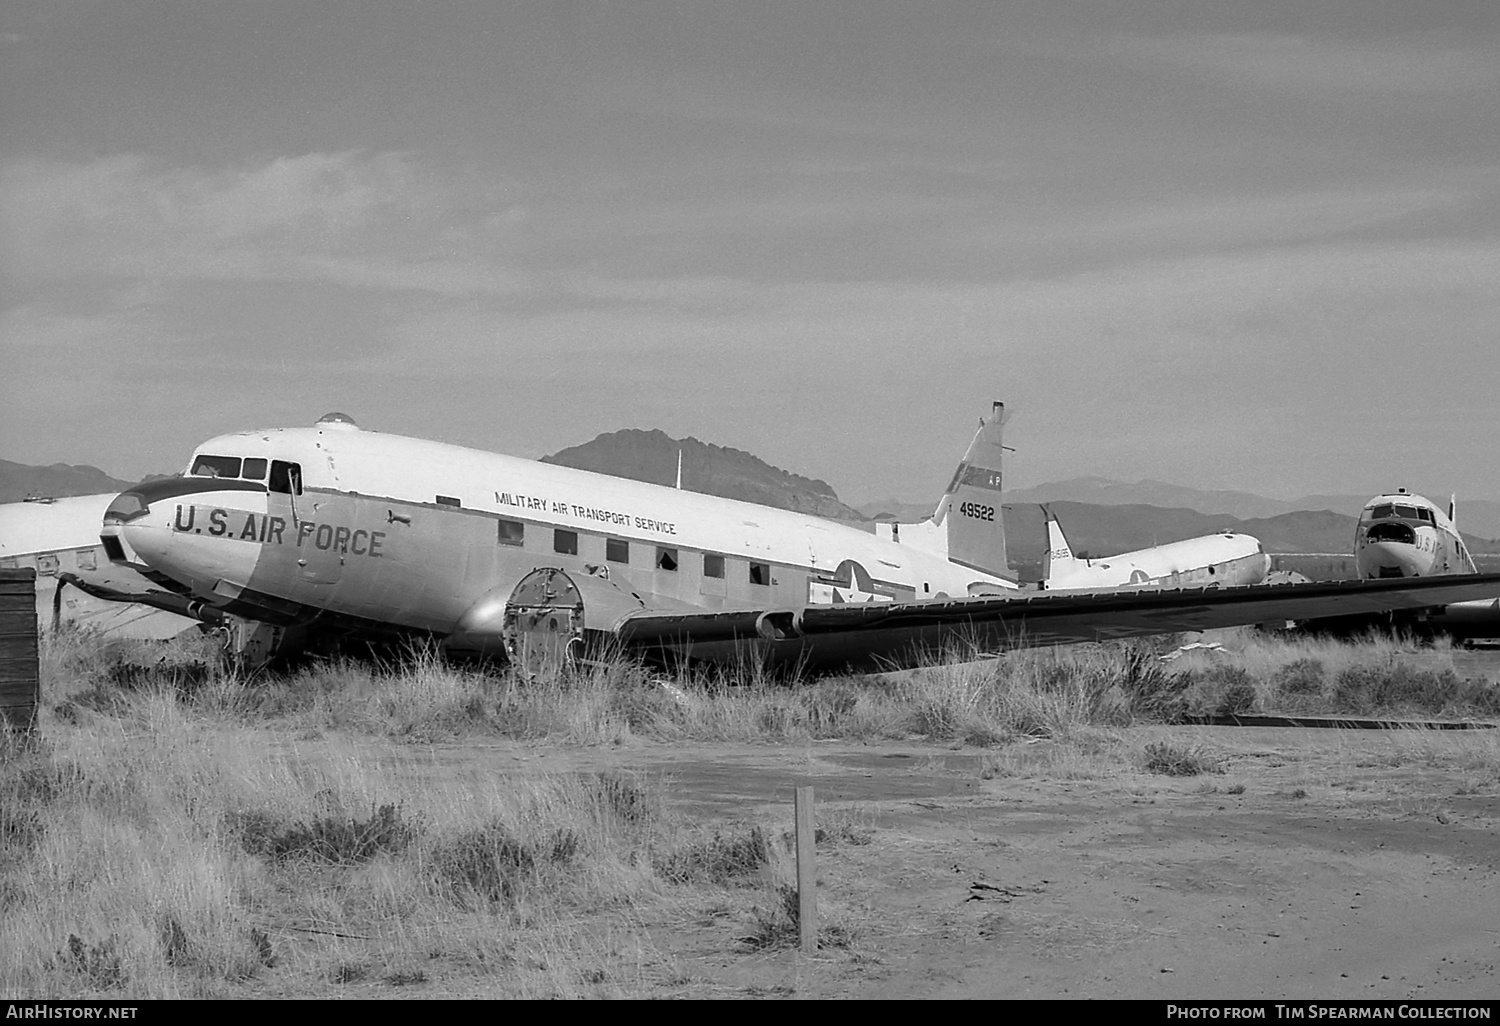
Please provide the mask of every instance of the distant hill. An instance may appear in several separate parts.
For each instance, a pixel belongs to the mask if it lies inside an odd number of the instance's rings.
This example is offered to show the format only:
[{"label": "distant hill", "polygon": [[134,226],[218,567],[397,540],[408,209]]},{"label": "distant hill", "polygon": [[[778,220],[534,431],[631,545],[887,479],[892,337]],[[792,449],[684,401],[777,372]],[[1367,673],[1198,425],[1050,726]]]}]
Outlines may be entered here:
[{"label": "distant hill", "polygon": [[0,503],[18,502],[32,496],[64,497],[123,491],[137,482],[112,478],[96,467],[59,464],[48,466],[33,466],[0,460]]},{"label": "distant hill", "polygon": [[593,441],[540,458],[544,462],[667,486],[676,482],[679,450],[682,455],[682,481],[683,489],[835,519],[862,521],[866,519],[860,512],[842,503],[827,482],[793,474],[775,467],[746,452],[699,441],[695,438],[675,439],[658,430],[628,429],[599,435]]}]

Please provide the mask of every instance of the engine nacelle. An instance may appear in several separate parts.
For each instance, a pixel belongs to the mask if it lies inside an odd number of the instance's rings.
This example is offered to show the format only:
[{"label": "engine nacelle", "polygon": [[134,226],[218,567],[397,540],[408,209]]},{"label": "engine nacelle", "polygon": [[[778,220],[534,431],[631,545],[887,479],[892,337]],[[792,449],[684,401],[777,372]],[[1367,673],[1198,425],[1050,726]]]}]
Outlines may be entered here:
[{"label": "engine nacelle", "polygon": [[1432,614],[1428,622],[1434,627],[1458,638],[1500,638],[1500,598],[1487,600],[1478,600],[1451,604]]},{"label": "engine nacelle", "polygon": [[588,650],[605,645],[626,615],[646,607],[640,596],[600,576],[570,574],[558,568],[539,568],[527,574],[511,589],[493,589],[466,611],[445,644],[450,650],[496,657],[503,656],[530,678],[555,675],[563,666],[580,658]]}]

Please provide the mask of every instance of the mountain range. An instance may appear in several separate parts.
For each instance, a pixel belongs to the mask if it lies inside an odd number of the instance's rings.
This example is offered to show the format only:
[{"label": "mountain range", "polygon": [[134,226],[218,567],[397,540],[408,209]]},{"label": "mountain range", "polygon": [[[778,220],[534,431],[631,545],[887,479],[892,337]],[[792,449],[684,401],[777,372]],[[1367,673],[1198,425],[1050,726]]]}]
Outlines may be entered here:
[{"label": "mountain range", "polygon": [[30,497],[62,497],[124,491],[136,482],[112,478],[99,468],[85,465],[77,466],[58,463],[48,466],[34,466],[0,460],[0,503],[18,502]]},{"label": "mountain range", "polygon": [[695,438],[674,439],[659,430],[628,429],[599,435],[593,441],[542,457],[540,461],[672,487],[676,483],[680,456],[682,486],[687,490],[761,504],[837,520],[866,520],[865,515],[841,502],[831,486],[825,482],[783,471],[744,451],[703,442]]}]

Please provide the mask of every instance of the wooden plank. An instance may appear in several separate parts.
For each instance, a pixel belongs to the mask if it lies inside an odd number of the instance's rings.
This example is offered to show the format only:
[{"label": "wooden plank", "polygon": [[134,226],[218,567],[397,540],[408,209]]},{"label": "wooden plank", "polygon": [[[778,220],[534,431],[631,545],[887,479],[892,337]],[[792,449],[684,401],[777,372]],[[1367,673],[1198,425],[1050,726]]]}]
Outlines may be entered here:
[{"label": "wooden plank", "polygon": [[38,676],[38,649],[35,638],[0,639],[0,679],[31,679]]},{"label": "wooden plank", "polygon": [[811,956],[817,954],[816,863],[816,836],[813,810],[814,788],[809,787],[797,787],[795,798],[795,824],[796,870],[799,901],[799,932],[803,954]]},{"label": "wooden plank", "polygon": [[24,609],[9,609],[0,604],[0,637],[17,636],[35,637],[38,629],[37,615],[34,604],[28,603]]},{"label": "wooden plank", "polygon": [[34,727],[36,707],[40,700],[38,643],[35,613],[35,568],[0,569],[0,720],[14,728],[29,730]]}]

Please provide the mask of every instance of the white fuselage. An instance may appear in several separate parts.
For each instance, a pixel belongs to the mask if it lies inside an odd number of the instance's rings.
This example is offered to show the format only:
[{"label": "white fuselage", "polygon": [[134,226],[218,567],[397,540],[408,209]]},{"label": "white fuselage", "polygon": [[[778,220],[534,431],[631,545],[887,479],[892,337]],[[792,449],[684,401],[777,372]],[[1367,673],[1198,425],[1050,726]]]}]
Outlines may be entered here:
[{"label": "white fuselage", "polygon": [[1356,565],[1361,578],[1369,579],[1475,573],[1475,565],[1450,517],[1429,500],[1419,495],[1400,493],[1377,496],[1366,503],[1356,529],[1355,544]]},{"label": "white fuselage", "polygon": [[1046,525],[1049,546],[1044,559],[1042,586],[1048,590],[1104,589],[1139,586],[1198,587],[1214,585],[1233,586],[1263,583],[1271,565],[1258,539],[1248,535],[1224,532],[1096,559],[1075,557],[1058,521],[1049,513]]},{"label": "white fuselage", "polygon": [[[361,430],[349,424],[323,423],[313,427],[226,434],[200,446],[186,475],[172,484],[143,485],[140,496],[106,518],[104,534],[122,545],[116,559],[148,566],[178,582],[197,598],[243,616],[293,622],[314,611],[447,635],[486,596],[506,592],[538,566],[607,578],[655,609],[801,608],[805,605],[904,601],[1014,588],[1007,580],[953,563],[941,555],[834,522],[782,510],[425,440]],[[222,477],[201,473],[216,460]]]}]

